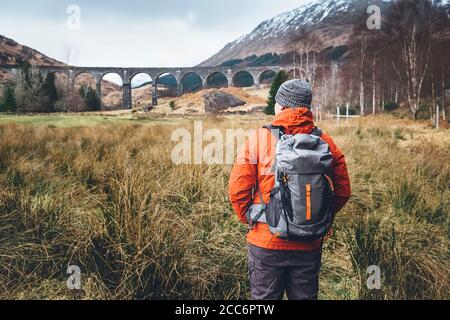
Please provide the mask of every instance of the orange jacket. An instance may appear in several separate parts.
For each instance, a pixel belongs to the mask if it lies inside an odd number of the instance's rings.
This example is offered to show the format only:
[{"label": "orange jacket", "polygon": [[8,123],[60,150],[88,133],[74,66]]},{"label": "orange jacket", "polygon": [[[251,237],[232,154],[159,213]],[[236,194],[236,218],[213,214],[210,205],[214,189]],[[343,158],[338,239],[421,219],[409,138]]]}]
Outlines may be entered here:
[{"label": "orange jacket", "polygon": [[[234,210],[241,221],[247,224],[246,213],[250,205],[260,203],[259,196],[254,196],[255,187],[258,185],[263,195],[264,202],[268,203],[270,199],[270,193],[275,184],[275,178],[272,169],[274,159],[276,140],[268,129],[259,129],[246,143],[244,150],[239,154],[231,174],[229,186],[230,199]],[[289,241],[278,238],[271,233],[268,224],[259,223],[247,234],[247,241],[251,244],[258,247],[272,250],[305,251],[312,251],[321,247],[321,240],[307,242]],[[334,184],[336,196],[333,205],[333,210],[337,213],[345,206],[351,195],[350,181],[344,155],[327,134],[323,133],[322,138],[330,147],[333,157],[332,179]],[[285,109],[277,116],[272,124],[273,126],[282,127],[285,134],[310,134],[314,128],[313,116],[310,110],[303,108]]]}]

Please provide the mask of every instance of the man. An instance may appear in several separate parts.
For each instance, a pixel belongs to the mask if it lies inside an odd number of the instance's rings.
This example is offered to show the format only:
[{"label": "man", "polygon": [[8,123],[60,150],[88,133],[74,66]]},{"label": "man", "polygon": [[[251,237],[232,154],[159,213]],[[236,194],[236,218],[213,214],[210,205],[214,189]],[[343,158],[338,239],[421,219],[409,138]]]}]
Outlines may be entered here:
[{"label": "man", "polygon": [[[250,282],[252,296],[253,300],[278,300],[283,299],[285,292],[289,300],[318,300],[318,294],[322,247],[323,239],[304,241],[281,239],[278,234],[273,234],[268,224],[257,221],[253,226],[254,221],[247,235]],[[245,224],[249,224],[248,211],[250,207],[261,203],[260,196],[265,204],[269,204],[271,197],[271,193],[275,185],[275,176],[273,170],[277,140],[271,131],[266,128],[262,128],[253,136],[247,142],[245,147],[238,157],[231,174],[229,188],[230,198],[233,207],[239,219]],[[276,97],[276,117],[271,126],[281,128],[282,134],[289,135],[312,134],[315,129],[311,110],[312,90],[307,81],[299,80],[291,80],[281,86]],[[330,177],[334,186],[334,195],[330,205],[332,213],[336,214],[345,206],[351,195],[350,182],[344,155],[338,148],[328,134],[322,133],[320,139],[328,144],[332,156]]]}]

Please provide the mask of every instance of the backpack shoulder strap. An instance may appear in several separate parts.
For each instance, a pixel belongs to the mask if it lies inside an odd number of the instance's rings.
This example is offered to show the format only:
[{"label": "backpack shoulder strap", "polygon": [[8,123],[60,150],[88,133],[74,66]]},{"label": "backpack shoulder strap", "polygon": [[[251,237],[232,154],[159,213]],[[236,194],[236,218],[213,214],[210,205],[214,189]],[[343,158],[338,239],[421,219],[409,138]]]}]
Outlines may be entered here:
[{"label": "backpack shoulder strap", "polygon": [[314,128],[311,134],[318,137],[322,137],[323,131],[317,127],[314,127]]},{"label": "backpack shoulder strap", "polygon": [[[268,130],[272,132],[276,138],[278,141],[284,133],[282,127],[276,126],[274,126],[270,124],[263,127],[263,128]],[[279,132],[279,135],[274,134],[276,130],[277,131]]]},{"label": "backpack shoulder strap", "polygon": [[276,130],[281,130],[282,128],[278,126],[275,126],[271,124],[263,126],[263,128],[271,131]]}]

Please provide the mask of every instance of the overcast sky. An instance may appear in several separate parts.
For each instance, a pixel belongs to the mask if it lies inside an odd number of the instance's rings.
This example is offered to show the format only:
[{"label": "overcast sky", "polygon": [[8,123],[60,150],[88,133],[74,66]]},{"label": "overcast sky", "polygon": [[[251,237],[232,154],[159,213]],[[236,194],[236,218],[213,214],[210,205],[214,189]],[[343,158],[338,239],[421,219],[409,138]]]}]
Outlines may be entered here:
[{"label": "overcast sky", "polygon": [[[299,7],[310,0],[134,0],[113,1],[61,0],[9,0],[2,1],[0,13],[0,34],[12,38],[20,43],[36,49],[53,58],[76,65],[88,66],[193,66],[205,60],[225,46],[229,42],[251,31],[261,22],[283,12]],[[80,8],[80,24],[78,29],[77,8]],[[67,62],[68,51],[73,53]]]}]

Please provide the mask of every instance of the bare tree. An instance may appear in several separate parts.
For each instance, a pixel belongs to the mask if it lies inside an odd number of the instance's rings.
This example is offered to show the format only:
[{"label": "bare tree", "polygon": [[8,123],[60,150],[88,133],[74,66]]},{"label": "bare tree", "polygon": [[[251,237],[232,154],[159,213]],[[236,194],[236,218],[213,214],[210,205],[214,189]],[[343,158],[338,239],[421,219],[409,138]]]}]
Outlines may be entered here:
[{"label": "bare tree", "polygon": [[355,81],[353,72],[355,67],[354,64],[349,64],[344,66],[341,72],[341,87],[339,91],[340,93],[340,104],[343,105],[349,104],[352,107],[355,102],[355,98],[357,98],[358,88],[358,80]]},{"label": "bare tree", "polygon": [[447,71],[445,71],[445,68],[442,68],[441,73],[441,103],[443,111],[443,120],[446,120],[446,111],[447,113],[446,106],[446,94],[445,96],[446,90],[446,73],[448,77],[448,73],[449,71],[448,68],[448,64],[447,67]]},{"label": "bare tree", "polygon": [[317,72],[318,66],[318,62],[317,51],[322,45],[321,41],[316,37],[302,28],[291,39],[291,49],[293,53],[293,58],[294,66],[299,66],[300,72],[302,72],[304,76],[311,84],[314,88]]},{"label": "bare tree", "polygon": [[316,85],[315,91],[317,97],[320,97],[320,105],[323,111],[329,111],[329,97],[331,96],[330,89],[330,82],[331,75],[330,66],[327,62],[325,57],[322,57],[320,64],[320,71],[318,75],[319,78],[318,81],[321,85]]},{"label": "bare tree", "polygon": [[377,54],[374,54],[372,64],[373,62],[372,73],[372,114],[375,115],[376,113],[376,108],[377,104],[376,97],[377,92],[376,90],[377,86],[376,79],[376,74],[377,58]]},{"label": "bare tree", "polygon": [[397,74],[404,89],[405,96],[414,119],[416,119],[420,106],[422,91],[424,82],[430,63],[433,35],[433,21],[434,13],[433,6],[429,1],[421,0],[413,1],[401,1],[395,4],[398,21],[396,25],[398,33],[397,38],[397,45],[400,58],[398,62],[394,61],[392,63],[394,69]]},{"label": "bare tree", "polygon": [[16,78],[15,95],[19,112],[38,112],[42,110],[43,106],[48,103],[48,97],[45,96],[44,91],[44,83],[43,78],[41,74],[37,68],[32,67],[28,66],[24,66]]},{"label": "bare tree", "polygon": [[[59,105],[60,109],[68,111],[76,111],[85,107],[83,105],[75,106],[75,103],[80,102],[83,100],[76,97],[80,93],[76,92],[75,83],[71,83],[69,76],[66,82],[66,89],[62,91],[64,94]],[[71,65],[76,65],[78,55],[76,50],[71,44],[65,44],[62,50],[62,59],[67,65],[66,69],[66,73],[69,74],[69,70]]]},{"label": "bare tree", "polygon": [[[369,38],[368,37],[369,42],[366,48],[368,52],[367,56],[371,58],[371,69],[372,77],[371,75],[372,103],[372,114],[375,115],[377,111],[377,107],[379,104],[380,100],[384,100],[383,95],[383,88],[382,84],[383,84],[382,78],[383,74],[379,72],[379,68],[382,66],[385,59],[384,53],[387,51],[386,45],[387,41],[386,37],[383,33],[379,32],[374,34]],[[384,105],[383,101],[380,102]]]},{"label": "bare tree", "polygon": [[[446,34],[446,32],[450,26],[450,20],[444,15],[438,15],[434,22],[438,31],[433,37],[433,45],[430,69],[431,86],[432,96],[432,111],[430,114],[432,121],[436,121],[436,115],[432,113],[436,112],[436,106],[439,102],[441,108],[443,111],[443,117],[445,121],[446,115],[445,86],[446,78],[449,77],[450,71],[449,67],[450,61],[450,43]],[[437,95],[438,91],[440,95],[440,103]]]},{"label": "bare tree", "polygon": [[70,66],[71,65],[73,65],[77,63],[77,56],[78,56],[77,52],[73,46],[69,44],[67,44],[63,46],[62,53],[62,59],[64,63]]},{"label": "bare tree", "polygon": [[362,33],[361,38],[361,45],[360,47],[361,51],[360,56],[360,110],[361,116],[365,116],[365,92],[364,73],[364,69],[366,53],[366,38],[364,34],[365,33]]}]

